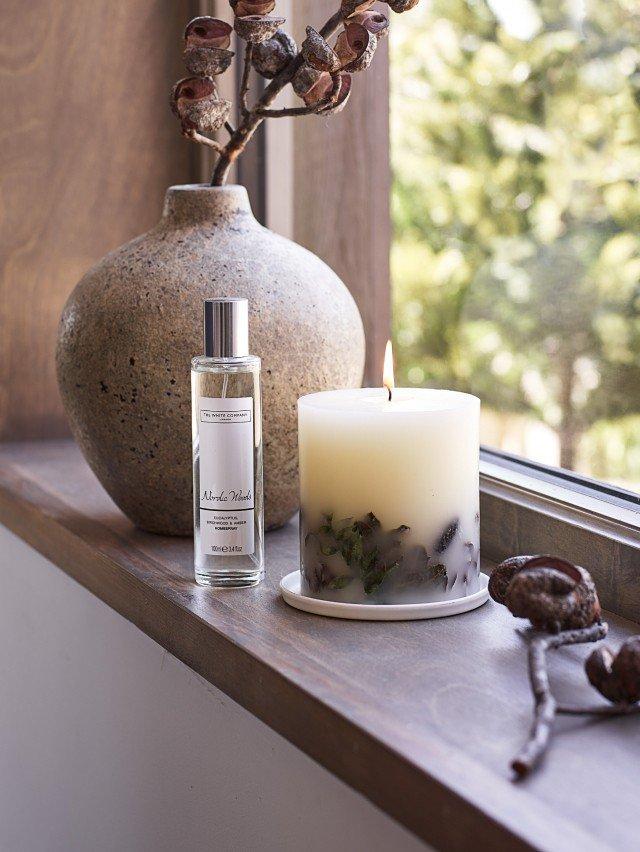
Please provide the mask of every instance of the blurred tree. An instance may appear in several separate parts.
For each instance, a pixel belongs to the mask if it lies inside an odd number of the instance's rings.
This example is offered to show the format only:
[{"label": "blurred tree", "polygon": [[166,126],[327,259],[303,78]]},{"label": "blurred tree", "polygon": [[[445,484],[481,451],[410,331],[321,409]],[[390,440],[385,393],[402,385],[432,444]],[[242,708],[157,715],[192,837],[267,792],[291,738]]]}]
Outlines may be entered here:
[{"label": "blurred tree", "polygon": [[[453,386],[478,393],[488,407],[504,412],[525,412],[558,431],[562,466],[574,468],[581,437],[596,423],[612,428],[620,418],[640,412],[640,8],[636,0],[541,0],[430,0],[410,16],[395,18],[392,33],[392,134],[394,242],[392,257],[395,338],[400,374],[405,383]],[[630,458],[640,457],[640,434]],[[624,476],[640,478],[640,469]]]}]

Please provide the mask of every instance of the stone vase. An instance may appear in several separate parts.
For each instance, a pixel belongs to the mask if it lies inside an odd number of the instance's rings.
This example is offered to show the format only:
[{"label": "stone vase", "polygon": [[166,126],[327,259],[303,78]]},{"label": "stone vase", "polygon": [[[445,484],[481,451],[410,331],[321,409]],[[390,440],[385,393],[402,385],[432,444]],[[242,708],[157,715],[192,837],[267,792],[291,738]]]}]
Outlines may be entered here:
[{"label": "stone vase", "polygon": [[246,190],[240,186],[214,187],[196,185],[172,187],[167,191],[162,219],[152,230],[110,253],[85,274],[67,301],[60,323],[57,353],[58,381],[73,433],[94,473],[119,507],[140,528],[160,534],[190,535],[193,523],[191,447],[190,360],[202,351],[202,299],[223,296],[240,296],[249,299],[251,351],[262,358],[266,526],[273,529],[287,521],[298,508],[296,399],[303,394],[324,389],[360,386],[364,363],[364,336],[360,315],[348,290],[331,269],[312,253],[261,226],[252,215]]}]

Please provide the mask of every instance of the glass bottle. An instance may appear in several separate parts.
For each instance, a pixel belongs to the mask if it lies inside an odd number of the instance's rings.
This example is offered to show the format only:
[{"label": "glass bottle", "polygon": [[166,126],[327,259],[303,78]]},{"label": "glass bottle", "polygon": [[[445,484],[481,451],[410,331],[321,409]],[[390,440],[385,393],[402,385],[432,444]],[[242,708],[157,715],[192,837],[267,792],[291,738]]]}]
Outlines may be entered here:
[{"label": "glass bottle", "polygon": [[191,362],[194,502],[194,562],[196,582],[200,585],[222,587],[253,586],[260,582],[264,574],[264,545],[260,359],[248,353],[248,303],[246,299],[225,298],[204,300],[204,356],[195,357]]}]

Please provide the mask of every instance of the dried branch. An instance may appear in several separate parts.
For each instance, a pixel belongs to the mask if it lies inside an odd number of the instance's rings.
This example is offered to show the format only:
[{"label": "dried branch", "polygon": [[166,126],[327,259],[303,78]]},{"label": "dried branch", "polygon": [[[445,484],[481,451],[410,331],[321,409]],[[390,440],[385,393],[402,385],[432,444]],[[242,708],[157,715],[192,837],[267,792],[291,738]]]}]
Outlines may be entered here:
[{"label": "dried branch", "polygon": [[545,639],[539,638],[532,640],[529,649],[529,671],[530,681],[535,701],[535,713],[534,720],[528,741],[516,758],[512,762],[512,767],[519,777],[523,777],[538,763],[546,749],[551,735],[551,730],[556,710],[556,703],[551,693],[545,658],[547,646]]},{"label": "dried branch", "polygon": [[551,737],[553,724],[558,709],[556,701],[551,692],[546,659],[546,651],[567,645],[600,641],[606,636],[609,627],[604,623],[595,623],[588,627],[566,631],[552,635],[536,635],[530,642],[528,659],[530,680],[535,702],[534,720],[528,741],[512,762],[511,766],[519,778],[526,776],[539,762],[545,753]]},{"label": "dried branch", "polygon": [[271,109],[256,109],[255,114],[263,118],[277,118],[301,116],[315,114],[317,111],[317,107],[297,107],[293,108]]},{"label": "dried branch", "polygon": [[596,588],[591,575],[582,567],[553,556],[514,556],[500,563],[491,575],[488,590],[493,600],[506,606],[514,615],[528,618],[532,626],[541,632],[534,632],[529,641],[528,660],[530,682],[534,698],[534,719],[528,740],[511,764],[518,778],[524,777],[541,761],[550,741],[556,714],[610,717],[640,714],[640,636],[629,637],[616,652],[604,644],[593,650],[585,661],[585,672],[591,685],[610,701],[610,705],[584,706],[558,705],[550,687],[547,665],[546,652],[565,645],[599,641],[606,636],[609,627],[601,621],[601,610]]},{"label": "dried branch", "polygon": [[[226,182],[230,169],[264,119],[310,115],[328,115],[340,112],[345,106],[351,94],[351,72],[367,69],[374,54],[378,39],[385,35],[389,20],[384,15],[370,10],[375,0],[340,0],[340,7],[318,31],[309,26],[301,51],[297,49],[295,41],[280,28],[286,19],[268,15],[275,8],[275,0],[230,0],[235,17],[233,26],[209,16],[199,16],[190,21],[185,30],[184,60],[193,77],[180,81],[172,92],[172,108],[185,126],[196,130],[185,134],[187,138],[216,150],[220,154],[211,179],[211,186],[220,186]],[[227,120],[231,103],[219,98],[213,79],[228,68],[234,54],[229,49],[233,29],[245,41],[244,66],[239,91],[240,123],[236,130]],[[332,91],[327,95],[328,79],[321,80],[306,93],[298,92],[295,79],[307,61],[312,68],[333,78]],[[278,95],[292,80],[297,93],[305,99],[305,106],[280,109],[269,109]],[[247,103],[252,66],[270,82],[252,108]],[[224,146],[203,136],[201,132],[218,131],[223,125],[230,137]],[[414,7],[420,0],[385,0],[398,14]],[[326,41],[342,26],[343,57]],[[203,85],[211,90],[201,94]]]},{"label": "dried branch", "polygon": [[563,715],[589,715],[611,717],[632,715],[640,713],[640,704],[613,704],[611,705],[602,705],[582,707],[578,706],[561,705],[557,707],[556,714]]},{"label": "dried branch", "polygon": [[247,97],[249,88],[249,83],[251,68],[251,61],[254,47],[253,43],[248,42],[245,50],[244,65],[242,79],[239,93],[241,110],[243,116],[247,116],[250,112],[247,101]]},{"label": "dried branch", "polygon": [[320,36],[326,40],[331,37],[342,23],[343,21],[343,15],[341,10],[339,10],[331,16],[322,28],[318,31]]},{"label": "dried branch", "polygon": [[[268,109],[285,86],[289,84],[303,63],[304,59],[300,51],[270,83],[265,89],[259,100],[244,118],[240,125],[225,147],[215,167],[211,182],[211,186],[219,186],[224,184],[228,176],[229,170],[239,155],[244,149],[264,119],[259,110]],[[318,32],[325,39],[330,37],[342,23],[342,12],[336,11]]]},{"label": "dried branch", "polygon": [[204,145],[213,149],[221,154],[224,150],[224,146],[220,143],[207,137],[193,129],[185,129],[183,132],[183,136],[191,141]]}]

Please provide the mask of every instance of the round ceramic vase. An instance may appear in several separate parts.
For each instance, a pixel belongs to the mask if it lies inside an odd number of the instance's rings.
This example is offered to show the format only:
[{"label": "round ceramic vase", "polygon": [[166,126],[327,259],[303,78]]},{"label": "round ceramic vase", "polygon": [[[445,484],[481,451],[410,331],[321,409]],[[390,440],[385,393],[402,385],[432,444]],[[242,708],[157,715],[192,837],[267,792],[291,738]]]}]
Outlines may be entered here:
[{"label": "round ceramic vase", "polygon": [[266,528],[274,528],[286,522],[298,508],[297,429],[296,399],[312,391],[361,385],[365,347],[361,318],[352,296],[334,272],[311,252],[261,226],[253,216],[245,188],[238,186],[216,187],[193,185],[169,188],[161,220],[152,230],[108,254],[83,277],[69,298],[61,317],[57,353],[59,387],[74,435],[93,471],[120,509],[140,528],[160,534],[187,535],[193,531],[190,385],[190,360],[202,351],[202,303],[205,298],[236,296],[249,299],[251,351],[262,359]]}]

